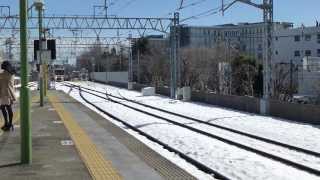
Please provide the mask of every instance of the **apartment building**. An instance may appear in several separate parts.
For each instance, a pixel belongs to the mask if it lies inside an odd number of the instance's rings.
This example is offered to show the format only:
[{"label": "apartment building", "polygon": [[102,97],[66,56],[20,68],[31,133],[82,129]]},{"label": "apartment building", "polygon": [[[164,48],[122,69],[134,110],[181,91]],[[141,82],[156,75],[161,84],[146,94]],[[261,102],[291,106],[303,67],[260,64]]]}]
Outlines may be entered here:
[{"label": "apartment building", "polygon": [[[262,62],[264,50],[264,44],[265,27],[265,23],[240,23],[236,25],[234,24],[228,24],[213,26],[181,26],[181,38],[180,42],[182,47],[191,47],[198,48],[202,47],[211,48],[215,47],[217,44],[222,43],[228,48],[236,48],[244,52],[253,57],[260,62]],[[292,28],[292,23],[286,23],[274,22],[274,31],[278,31]]]},{"label": "apartment building", "polygon": [[303,57],[320,57],[320,29],[319,25],[314,27],[303,27],[287,29],[279,30],[274,32],[274,37],[273,43],[274,47],[273,60],[274,63],[292,63],[296,65],[303,65]]}]

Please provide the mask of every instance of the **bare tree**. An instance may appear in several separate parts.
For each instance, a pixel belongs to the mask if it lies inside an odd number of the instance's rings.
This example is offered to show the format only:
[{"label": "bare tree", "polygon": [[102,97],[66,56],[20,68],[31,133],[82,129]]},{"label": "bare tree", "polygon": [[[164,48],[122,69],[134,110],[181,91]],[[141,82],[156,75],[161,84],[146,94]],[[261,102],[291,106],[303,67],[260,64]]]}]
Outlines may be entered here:
[{"label": "bare tree", "polygon": [[230,42],[218,41],[214,47],[210,48],[185,48],[181,49],[181,54],[180,52],[181,57],[182,67],[182,84],[187,86],[191,86],[191,88],[197,90],[214,92],[219,93],[219,63],[223,62],[227,64],[230,63],[233,58],[237,56],[238,50],[232,47]]},{"label": "bare tree", "polygon": [[161,86],[165,85],[169,83],[170,72],[169,63],[169,57],[167,52],[166,49],[160,48],[153,48],[147,47],[140,55],[140,77],[141,83],[147,84],[151,84],[154,86]]},{"label": "bare tree", "polygon": [[292,68],[290,64],[275,64],[273,68],[273,98],[276,99],[284,101],[291,101],[292,99],[292,94],[297,91],[297,84],[294,80],[297,75],[297,70],[296,68]]}]

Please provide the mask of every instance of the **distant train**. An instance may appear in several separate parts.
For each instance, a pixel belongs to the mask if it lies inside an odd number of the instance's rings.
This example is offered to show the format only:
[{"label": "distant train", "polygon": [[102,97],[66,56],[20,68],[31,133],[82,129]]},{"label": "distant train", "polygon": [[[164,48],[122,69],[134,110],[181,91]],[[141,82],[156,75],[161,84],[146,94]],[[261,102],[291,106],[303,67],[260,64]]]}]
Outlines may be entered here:
[{"label": "distant train", "polygon": [[88,80],[88,76],[89,76],[88,70],[83,68],[84,69],[82,69],[79,71],[73,71],[71,75],[71,80],[75,81],[79,80],[83,81],[87,81]]},{"label": "distant train", "polygon": [[65,81],[65,69],[63,65],[54,65],[53,69],[54,75],[53,74],[54,78],[54,81],[59,82]]}]

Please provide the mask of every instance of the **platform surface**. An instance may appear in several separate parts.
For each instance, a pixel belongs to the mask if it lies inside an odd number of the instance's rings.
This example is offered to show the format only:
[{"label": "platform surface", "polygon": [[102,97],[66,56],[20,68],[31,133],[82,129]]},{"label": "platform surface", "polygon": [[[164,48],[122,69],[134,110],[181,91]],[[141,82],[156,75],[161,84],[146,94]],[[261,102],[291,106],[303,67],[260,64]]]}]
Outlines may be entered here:
[{"label": "platform surface", "polygon": [[54,123],[61,120],[54,110],[51,104],[47,103],[44,107],[39,107],[39,102],[33,102],[31,111],[32,121],[33,161],[32,165],[20,165],[20,130],[19,125],[17,125],[14,132],[5,132],[0,138],[0,180],[41,180],[46,179],[51,180],[65,179],[74,180],[91,179],[90,175],[78,154],[74,146],[63,146],[60,141],[70,140],[70,136],[63,125]]},{"label": "platform surface", "polygon": [[174,164],[158,154],[114,124],[62,92],[58,91],[51,91],[48,97],[44,107],[39,107],[39,103],[32,103],[33,164],[29,166],[19,164],[20,156],[20,129],[18,128],[13,132],[7,132],[0,136],[0,169],[1,179],[66,179],[70,180],[77,179],[120,179],[133,180],[146,179],[150,180],[171,179],[195,179],[195,178]]}]

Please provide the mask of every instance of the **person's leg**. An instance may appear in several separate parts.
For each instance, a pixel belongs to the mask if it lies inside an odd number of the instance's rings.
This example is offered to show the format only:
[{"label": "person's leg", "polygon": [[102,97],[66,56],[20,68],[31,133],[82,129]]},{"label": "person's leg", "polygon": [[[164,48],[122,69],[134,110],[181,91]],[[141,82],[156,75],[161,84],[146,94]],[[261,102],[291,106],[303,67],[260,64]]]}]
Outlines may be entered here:
[{"label": "person's leg", "polygon": [[3,129],[8,126],[9,122],[8,121],[8,117],[7,112],[5,106],[6,105],[2,105],[0,106],[4,119],[5,123],[3,127],[1,128]]},{"label": "person's leg", "polygon": [[6,109],[8,114],[9,120],[9,126],[11,127],[13,124],[13,114],[12,105],[6,105]]}]

